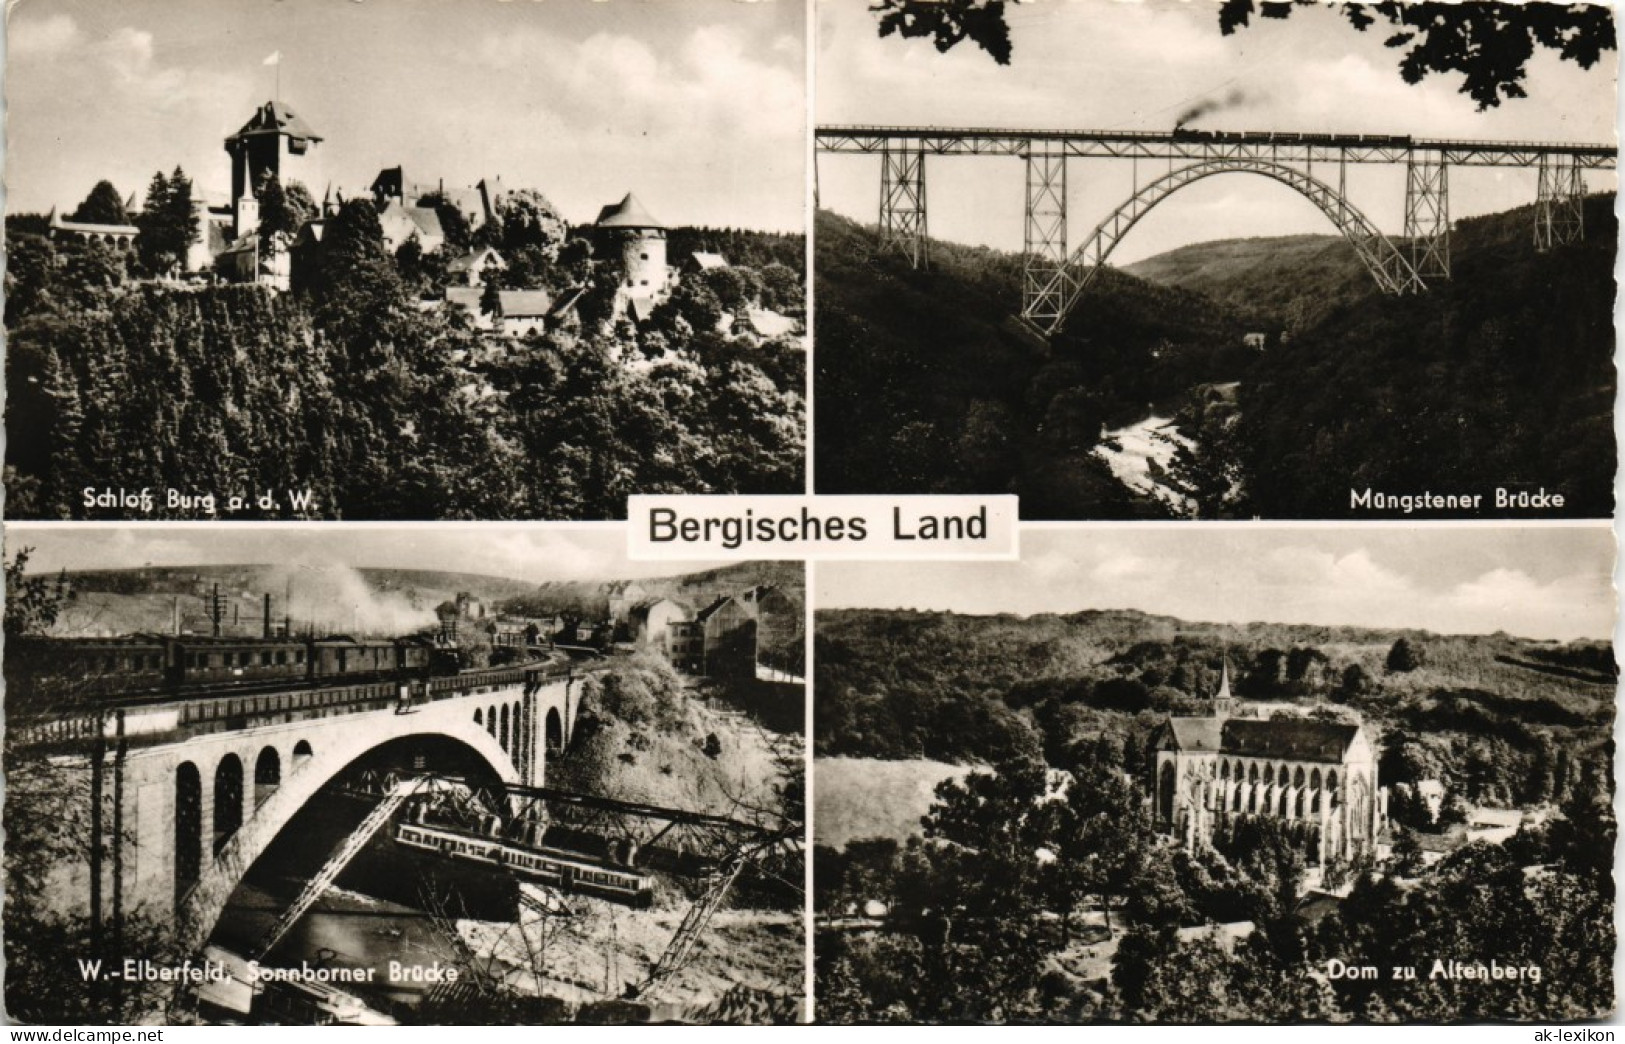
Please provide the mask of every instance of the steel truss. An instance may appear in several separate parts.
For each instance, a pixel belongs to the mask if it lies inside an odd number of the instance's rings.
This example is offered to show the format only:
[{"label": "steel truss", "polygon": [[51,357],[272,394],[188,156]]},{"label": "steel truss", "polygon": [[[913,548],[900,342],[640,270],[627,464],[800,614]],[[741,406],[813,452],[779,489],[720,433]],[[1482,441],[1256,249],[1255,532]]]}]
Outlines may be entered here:
[{"label": "steel truss", "polygon": [[1418,275],[1424,278],[1450,278],[1450,226],[1448,196],[1448,166],[1434,154],[1418,153],[1411,156],[1407,163],[1407,177],[1404,236],[1409,242],[1410,260]]},{"label": "steel truss", "polygon": [[[1617,169],[1617,152],[1613,145],[1563,142],[1414,139],[1407,136],[1272,132],[1177,131],[1165,132],[867,126],[823,126],[815,129],[815,154],[878,154],[883,158],[879,223],[883,248],[896,248],[916,268],[928,267],[924,173],[926,155],[985,155],[1022,157],[1027,165],[1022,320],[1046,337],[1054,333],[1104,257],[1138,217],[1167,194],[1197,178],[1229,171],[1254,171],[1284,182],[1317,203],[1352,243],[1381,290],[1390,294],[1421,291],[1426,278],[1450,277],[1448,168],[1464,166],[1538,168],[1535,243],[1541,251],[1583,238],[1583,169]],[[1168,161],[1168,176],[1142,190],[1098,227],[1084,249],[1066,257],[1066,161],[1070,158],[1152,159]],[[1344,176],[1349,164],[1405,164],[1407,171],[1405,236],[1409,255],[1401,254],[1347,199]],[[1335,165],[1340,174],[1336,191],[1313,179],[1314,164]]]},{"label": "steel truss", "polygon": [[883,248],[897,248],[915,269],[928,267],[924,150],[919,148],[896,148],[889,146],[882,149],[882,178],[879,223]]},{"label": "steel truss", "polygon": [[[1150,210],[1174,192],[1197,180],[1224,173],[1240,172],[1262,174],[1289,186],[1316,204],[1347,238],[1383,292],[1397,295],[1418,292],[1426,287],[1413,266],[1375,226],[1338,191],[1292,167],[1256,159],[1212,160],[1178,169],[1145,186],[1097,226],[1070,258],[1071,286],[1061,310],[1062,317],[1069,313],[1083,291],[1088,287],[1122,238]],[[1043,336],[1052,336],[1061,323],[1036,327]]]},{"label": "steel truss", "polygon": [[1064,316],[1071,285],[1067,246],[1067,172],[1065,154],[1053,152],[1036,152],[1026,155],[1026,204],[1024,234],[1023,320],[1039,328],[1050,329],[1057,327]]},{"label": "steel truss", "polygon": [[1570,156],[1542,156],[1538,165],[1538,183],[1535,215],[1534,242],[1538,251],[1546,252],[1555,246],[1576,243],[1583,239],[1583,200],[1585,188],[1580,165]]},{"label": "steel truss", "polygon": [[[798,882],[803,871],[793,863],[804,858],[801,824],[765,826],[711,814],[621,801],[550,788],[511,784],[479,785],[458,778],[369,771],[344,791],[359,797],[383,797],[383,802],[355,833],[329,863],[343,865],[404,801],[429,802],[440,827],[456,830],[438,820],[464,820],[470,837],[485,837],[494,819],[504,835],[524,834],[526,825],[560,826],[624,844],[619,853],[627,866],[658,863],[663,872],[700,881],[700,891],[646,978],[627,989],[627,997],[645,996],[689,963],[699,939],[744,868],[751,865]],[[291,925],[307,906],[278,920]]]},{"label": "steel truss", "polygon": [[819,152],[857,154],[903,151],[932,155],[990,155],[1025,156],[1035,152],[1053,152],[1073,158],[1130,158],[1199,161],[1228,158],[1266,158],[1276,162],[1400,164],[1416,153],[1427,153],[1448,166],[1533,167],[1544,157],[1568,159],[1584,169],[1615,169],[1617,152],[1611,144],[1441,139],[1416,139],[1398,136],[1262,132],[1189,132],[1077,131],[877,126],[823,126],[815,129],[815,145]]}]

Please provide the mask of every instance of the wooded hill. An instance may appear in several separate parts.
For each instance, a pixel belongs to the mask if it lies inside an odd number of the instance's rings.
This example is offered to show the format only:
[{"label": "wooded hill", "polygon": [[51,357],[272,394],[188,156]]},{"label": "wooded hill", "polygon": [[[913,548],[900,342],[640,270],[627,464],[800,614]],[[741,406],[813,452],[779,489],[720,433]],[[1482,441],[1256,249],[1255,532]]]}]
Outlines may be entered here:
[{"label": "wooded hill", "polygon": [[1201,293],[1222,304],[1249,323],[1252,330],[1301,329],[1314,323],[1335,307],[1367,296],[1371,280],[1350,243],[1339,235],[1298,235],[1210,241],[1184,246],[1123,267],[1125,272],[1146,281]]},{"label": "wooded hill", "polygon": [[826,211],[818,213],[816,227],[816,385],[820,414],[816,436],[819,490],[834,493],[1018,492],[1027,517],[1156,517],[1160,509],[1136,499],[1091,452],[1103,426],[1130,423],[1143,416],[1149,403],[1176,400],[1195,383],[1225,378],[1241,364],[1242,324],[1199,295],[1107,271],[1085,300],[1091,326],[1051,352],[1009,320],[1020,308],[1021,258],[991,250],[932,241],[930,268],[914,271],[900,255],[879,251],[874,231]]},{"label": "wooded hill", "polygon": [[[799,492],[803,488],[805,363],[799,337],[733,338],[716,329],[725,308],[712,284],[798,311],[803,287],[795,270],[775,261],[684,281],[640,329],[608,318],[618,276],[611,262],[593,261],[584,241],[557,242],[526,224],[533,239],[520,252],[539,285],[582,284],[581,327],[516,338],[481,332],[463,311],[422,304],[428,258],[411,242],[389,255],[371,204],[356,200],[328,219],[318,269],[287,294],[253,286],[199,286],[152,278],[135,260],[92,244],[52,243],[23,220],[7,220],[7,514],[14,518],[208,518],[196,504],[168,505],[165,491],[215,495],[217,517],[392,519],[619,518],[629,493]],[[691,249],[716,242],[764,258],[795,257],[793,237],[699,231],[685,234]],[[84,488],[156,492],[151,511],[85,504]],[[228,496],[248,497],[245,509],[225,516]],[[291,503],[295,491],[310,493],[308,507]],[[261,492],[276,496],[269,509],[256,506]]]},{"label": "wooded hill", "polygon": [[[1028,518],[1155,517],[1168,509],[1127,492],[1093,453],[1103,431],[1158,413],[1173,415],[1202,448],[1175,458],[1172,479],[1206,517],[1352,517],[1349,491],[1482,493],[1490,516],[1496,487],[1562,492],[1567,517],[1606,517],[1613,508],[1613,195],[1586,200],[1584,242],[1539,254],[1533,249],[1531,207],[1458,222],[1452,245],[1454,278],[1408,299],[1382,296],[1342,240],[1310,236],[1197,244],[1099,276],[1047,350],[1010,321],[1021,307],[1019,257],[933,241],[930,269],[916,272],[896,253],[880,251],[874,230],[827,213],[817,217],[819,488],[829,492],[1017,492]],[[1237,381],[1234,407],[1212,408],[1209,385]],[[1246,333],[1265,334],[1264,350],[1242,347]]]},{"label": "wooded hill", "polygon": [[816,750],[819,755],[996,763],[1016,753],[1043,753],[1054,762],[1075,742],[1105,733],[1141,750],[1152,729],[1170,713],[1205,713],[1225,662],[1238,698],[1333,714],[1357,710],[1384,749],[1384,784],[1436,776],[1489,804],[1550,801],[1555,791],[1578,780],[1582,763],[1602,756],[1612,731],[1615,676],[1610,645],[1599,642],[1547,643],[1500,634],[1444,636],[1414,631],[1276,624],[1216,625],[1122,610],[1025,617],[872,610],[820,611],[816,634],[817,689]]}]

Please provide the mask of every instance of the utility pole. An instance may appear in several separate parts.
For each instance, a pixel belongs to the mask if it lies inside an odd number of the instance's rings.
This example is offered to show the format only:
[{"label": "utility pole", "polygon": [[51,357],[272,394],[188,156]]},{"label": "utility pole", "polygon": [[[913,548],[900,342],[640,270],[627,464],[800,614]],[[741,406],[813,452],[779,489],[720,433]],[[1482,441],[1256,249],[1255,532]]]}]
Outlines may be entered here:
[{"label": "utility pole", "polygon": [[212,624],[212,637],[221,637],[223,620],[225,615],[225,604],[217,581],[213,586],[212,592],[208,600],[208,614]]}]

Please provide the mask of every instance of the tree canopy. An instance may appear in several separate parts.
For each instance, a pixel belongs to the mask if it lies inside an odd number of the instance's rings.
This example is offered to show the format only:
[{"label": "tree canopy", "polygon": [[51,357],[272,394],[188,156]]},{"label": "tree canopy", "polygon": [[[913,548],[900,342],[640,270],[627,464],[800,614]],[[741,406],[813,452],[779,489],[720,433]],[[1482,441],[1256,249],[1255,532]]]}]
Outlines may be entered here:
[{"label": "tree canopy", "polygon": [[[1462,74],[1461,92],[1473,98],[1480,110],[1498,107],[1503,100],[1527,97],[1524,85],[1529,61],[1543,48],[1588,70],[1617,45],[1611,10],[1604,4],[1525,3],[1514,0],[1476,0],[1472,3],[1387,1],[1375,3],[1345,3],[1339,8],[1350,25],[1361,32],[1383,22],[1394,31],[1383,41],[1387,47],[1404,50],[1397,69],[1405,82],[1414,84],[1433,74]],[[969,39],[1001,65],[1010,63],[1015,50],[1006,16],[1006,0],[880,0],[870,7],[879,21],[879,34],[931,39],[942,53]],[[1321,0],[1226,0],[1219,6],[1218,25],[1225,36],[1250,25],[1254,15],[1269,19],[1287,19],[1296,6],[1324,6]]]},{"label": "tree canopy", "polygon": [[69,216],[69,220],[77,222],[114,225],[128,225],[131,219],[125,208],[123,198],[109,181],[103,180],[98,182],[87,196]]}]

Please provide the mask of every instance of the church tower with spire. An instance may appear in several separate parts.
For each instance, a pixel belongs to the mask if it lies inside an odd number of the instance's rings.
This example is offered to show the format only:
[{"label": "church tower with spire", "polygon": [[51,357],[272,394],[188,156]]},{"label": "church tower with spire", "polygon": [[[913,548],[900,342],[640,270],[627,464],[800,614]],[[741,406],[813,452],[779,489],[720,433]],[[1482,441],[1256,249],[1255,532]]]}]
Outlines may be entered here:
[{"label": "church tower with spire", "polygon": [[1228,674],[1228,664],[1226,656],[1221,662],[1221,684],[1212,701],[1213,711],[1213,717],[1221,721],[1234,715],[1236,707],[1236,702],[1232,694]]}]

